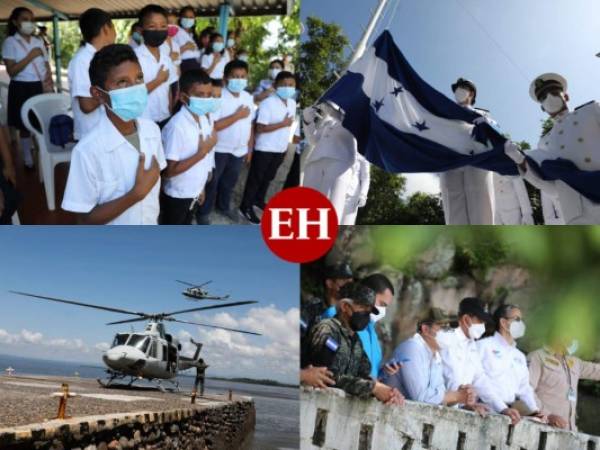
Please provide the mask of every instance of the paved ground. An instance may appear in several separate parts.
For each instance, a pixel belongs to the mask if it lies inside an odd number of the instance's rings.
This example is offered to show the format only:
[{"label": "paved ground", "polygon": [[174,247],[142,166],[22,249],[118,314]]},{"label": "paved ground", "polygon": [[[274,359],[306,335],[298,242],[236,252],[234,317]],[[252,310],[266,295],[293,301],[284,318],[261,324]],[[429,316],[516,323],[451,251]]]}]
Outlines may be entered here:
[{"label": "paved ground", "polygon": [[[103,388],[94,380],[70,377],[34,376],[0,376],[0,397],[2,404],[0,411],[0,428],[43,422],[54,418],[57,412],[59,400],[51,396],[52,393],[61,391],[61,383],[68,383],[70,391],[79,395],[68,400],[67,415],[74,417],[92,415],[141,411],[141,410],[160,411],[191,406],[189,393],[163,393],[159,391],[146,389],[132,390]],[[227,402],[225,394],[221,395],[210,395],[196,400],[197,407],[222,405]]]}]

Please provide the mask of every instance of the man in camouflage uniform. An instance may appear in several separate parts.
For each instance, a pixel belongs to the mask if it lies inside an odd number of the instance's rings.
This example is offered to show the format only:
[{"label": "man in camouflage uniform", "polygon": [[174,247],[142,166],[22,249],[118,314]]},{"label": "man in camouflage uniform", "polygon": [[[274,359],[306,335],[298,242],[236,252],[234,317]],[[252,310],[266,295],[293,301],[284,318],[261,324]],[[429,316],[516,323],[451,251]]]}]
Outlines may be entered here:
[{"label": "man in camouflage uniform", "polygon": [[402,404],[404,399],[397,389],[389,387],[370,377],[371,365],[357,333],[368,325],[371,313],[378,313],[375,303],[375,293],[370,289],[358,283],[349,283],[340,288],[337,306],[337,313],[335,317],[321,320],[311,331],[308,340],[309,361],[315,366],[326,366],[332,374],[336,387],[350,394],[366,400],[374,396],[379,400],[387,404]]}]

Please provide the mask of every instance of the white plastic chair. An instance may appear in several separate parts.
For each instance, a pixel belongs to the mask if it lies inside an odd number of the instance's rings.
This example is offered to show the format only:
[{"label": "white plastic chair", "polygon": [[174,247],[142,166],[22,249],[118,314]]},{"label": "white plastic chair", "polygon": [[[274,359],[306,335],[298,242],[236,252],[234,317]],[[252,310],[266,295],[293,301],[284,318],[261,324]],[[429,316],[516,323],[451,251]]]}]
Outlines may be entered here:
[{"label": "white plastic chair", "polygon": [[[49,135],[49,126],[51,118],[60,114],[70,114],[70,103],[71,99],[68,95],[56,93],[51,93],[47,94],[41,94],[27,100],[23,105],[21,109],[21,118],[26,128],[35,136],[39,149],[39,165],[40,179],[44,184],[48,209],[52,212],[55,208],[55,195],[54,170],[56,165],[63,162],[70,162],[71,157],[71,153],[74,143],[66,144],[64,148],[55,145],[50,142]],[[30,110],[36,116],[41,126],[41,133],[32,125],[29,119],[29,114]]]}]

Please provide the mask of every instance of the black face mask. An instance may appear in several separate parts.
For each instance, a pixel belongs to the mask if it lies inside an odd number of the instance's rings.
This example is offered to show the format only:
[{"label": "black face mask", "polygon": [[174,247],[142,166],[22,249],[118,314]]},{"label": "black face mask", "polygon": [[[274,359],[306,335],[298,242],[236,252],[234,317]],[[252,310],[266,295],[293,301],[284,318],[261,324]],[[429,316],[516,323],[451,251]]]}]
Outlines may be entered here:
[{"label": "black face mask", "polygon": [[143,30],[142,34],[145,44],[152,47],[159,47],[166,40],[167,36],[167,30]]},{"label": "black face mask", "polygon": [[370,319],[370,314],[369,310],[364,312],[353,312],[353,313],[350,319],[350,326],[353,331],[361,331],[365,329],[369,323]]}]

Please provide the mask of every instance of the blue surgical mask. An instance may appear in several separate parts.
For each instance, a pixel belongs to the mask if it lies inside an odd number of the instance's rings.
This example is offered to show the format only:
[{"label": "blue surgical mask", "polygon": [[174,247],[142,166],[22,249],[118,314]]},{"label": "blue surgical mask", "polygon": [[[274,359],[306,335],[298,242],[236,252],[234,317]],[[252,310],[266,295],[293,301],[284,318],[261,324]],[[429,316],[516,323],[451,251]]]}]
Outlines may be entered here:
[{"label": "blue surgical mask", "polygon": [[242,54],[237,56],[237,59],[245,62],[248,62],[248,55],[244,54]]},{"label": "blue surgical mask", "polygon": [[227,85],[229,90],[234,93],[240,93],[246,88],[248,84],[248,80],[246,79],[231,79],[229,80],[228,81],[228,85]]},{"label": "blue surgical mask", "polygon": [[220,42],[216,42],[212,44],[212,47],[213,51],[218,53],[224,50],[224,43]]},{"label": "blue surgical mask", "polygon": [[207,98],[203,98],[190,96],[189,99],[189,103],[187,106],[190,111],[197,115],[201,116],[211,112],[212,108],[213,100],[215,100],[211,97]]},{"label": "blue surgical mask", "polygon": [[289,99],[294,97],[297,90],[293,87],[278,87],[277,90],[277,95],[281,97],[283,99]]},{"label": "blue surgical mask", "polygon": [[143,38],[141,34],[141,33],[137,32],[137,31],[132,34],[132,38],[136,43],[141,45],[143,42]]},{"label": "blue surgical mask", "polygon": [[227,47],[230,48],[234,47],[235,45],[235,40],[233,39],[228,39],[227,42]]},{"label": "blue surgical mask", "polygon": [[138,118],[144,111],[146,107],[148,99],[148,92],[145,84],[141,83],[125,88],[117,89],[106,92],[100,88],[97,88],[109,95],[111,105],[107,107],[123,120],[128,121]]},{"label": "blue surgical mask", "polygon": [[219,98],[213,98],[213,100],[212,107],[210,112],[213,113],[215,113],[220,110],[222,104],[222,100],[219,96]]},{"label": "blue surgical mask", "polygon": [[185,29],[189,29],[193,27],[195,23],[195,19],[194,18],[190,18],[184,17],[185,18],[181,18],[180,21],[181,26]]}]

